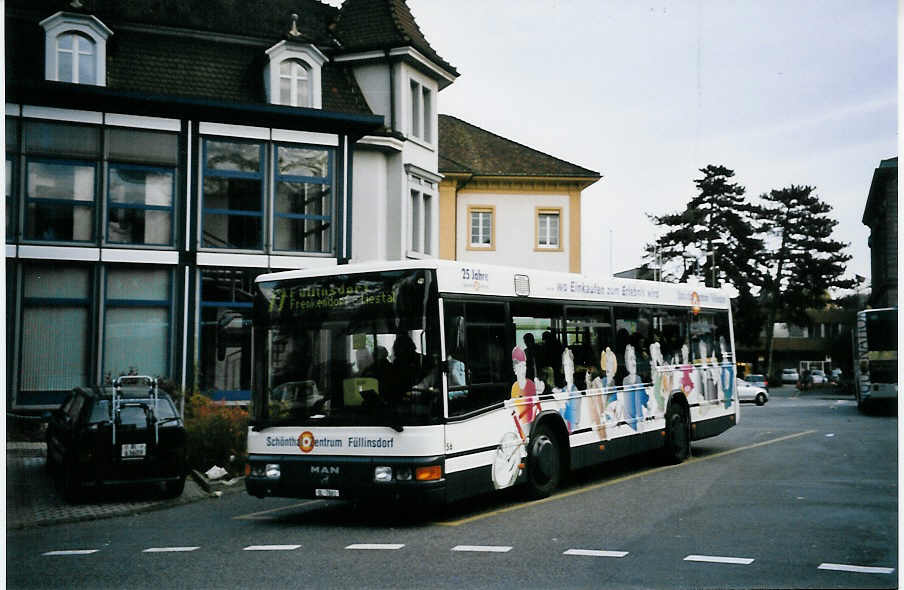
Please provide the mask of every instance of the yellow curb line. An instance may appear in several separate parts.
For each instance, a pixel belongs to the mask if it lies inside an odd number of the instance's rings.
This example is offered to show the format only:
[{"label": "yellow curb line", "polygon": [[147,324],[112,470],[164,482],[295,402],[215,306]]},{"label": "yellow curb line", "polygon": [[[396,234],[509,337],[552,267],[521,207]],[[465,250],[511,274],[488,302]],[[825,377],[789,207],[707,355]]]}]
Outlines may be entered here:
[{"label": "yellow curb line", "polygon": [[501,514],[546,503],[552,501],[580,494],[633,479],[638,477],[652,475],[664,471],[752,449],[808,435],[816,432],[816,430],[809,430],[721,452],[701,458],[693,458],[680,464],[663,466],[624,476],[611,480],[557,494],[538,500],[522,503],[455,521],[439,522],[433,523],[442,526],[458,526]]}]

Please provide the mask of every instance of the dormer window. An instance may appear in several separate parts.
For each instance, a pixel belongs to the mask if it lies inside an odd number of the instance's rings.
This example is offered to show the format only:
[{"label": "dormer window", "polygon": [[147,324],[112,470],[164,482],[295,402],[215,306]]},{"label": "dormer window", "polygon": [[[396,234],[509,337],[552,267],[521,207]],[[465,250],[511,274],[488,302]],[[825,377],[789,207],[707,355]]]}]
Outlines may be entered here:
[{"label": "dormer window", "polygon": [[62,34],[57,37],[57,81],[87,84],[96,84],[95,42],[81,33],[71,32]]},{"label": "dormer window", "polygon": [[312,93],[310,88],[311,82],[310,67],[304,62],[298,59],[287,59],[280,63],[280,104],[299,107],[311,107],[311,97]]},{"label": "dormer window", "polygon": [[313,45],[282,41],[266,51],[269,61],[264,73],[265,88],[269,103],[297,107],[322,108],[321,85],[321,68],[327,60],[326,56]]},{"label": "dormer window", "polygon": [[45,79],[55,81],[104,86],[106,85],[106,41],[113,32],[96,18],[88,15],[59,12],[39,23],[45,29]]}]

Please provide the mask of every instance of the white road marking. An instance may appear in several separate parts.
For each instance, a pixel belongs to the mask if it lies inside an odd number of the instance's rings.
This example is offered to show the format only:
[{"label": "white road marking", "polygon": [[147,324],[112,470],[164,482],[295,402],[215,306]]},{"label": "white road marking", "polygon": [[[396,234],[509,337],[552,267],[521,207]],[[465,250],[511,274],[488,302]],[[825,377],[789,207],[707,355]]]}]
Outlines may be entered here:
[{"label": "white road marking", "polygon": [[838,571],[846,571],[860,573],[892,574],[895,570],[894,568],[861,566],[829,563],[823,563],[817,568],[820,569]]},{"label": "white road marking", "polygon": [[452,548],[452,551],[463,552],[490,552],[503,553],[511,551],[512,547],[508,546],[485,546],[463,545],[459,545]]},{"label": "white road marking", "polygon": [[346,547],[346,549],[353,550],[397,550],[402,548],[406,545],[402,544],[371,544],[366,543],[362,544],[353,544]]},{"label": "white road marking", "polygon": [[295,550],[301,547],[301,545],[254,545],[243,548],[244,551],[288,551]]},{"label": "white road marking", "polygon": [[79,555],[83,555],[92,554],[100,551],[96,549],[91,549],[89,550],[65,550],[51,551],[43,553],[42,555],[47,556],[56,556]]},{"label": "white road marking", "polygon": [[155,553],[178,552],[190,552],[199,549],[198,545],[191,547],[171,547],[149,548],[143,550],[144,553]]},{"label": "white road marking", "polygon": [[683,559],[686,561],[733,564],[748,565],[755,560],[752,558],[725,557],[719,556],[693,555],[689,555]]},{"label": "white road marking", "polygon": [[611,557],[618,558],[625,557],[629,553],[624,551],[589,550],[583,549],[569,549],[562,554],[565,555],[587,556],[596,557]]}]

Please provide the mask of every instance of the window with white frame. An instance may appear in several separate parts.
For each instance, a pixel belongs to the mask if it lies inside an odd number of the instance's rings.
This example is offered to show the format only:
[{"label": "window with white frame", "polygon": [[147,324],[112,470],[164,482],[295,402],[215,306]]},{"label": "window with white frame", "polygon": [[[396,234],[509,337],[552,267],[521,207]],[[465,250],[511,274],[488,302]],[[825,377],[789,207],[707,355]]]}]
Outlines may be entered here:
[{"label": "window with white frame", "polygon": [[[129,244],[173,246],[175,237],[174,210],[179,138],[175,133],[136,129],[75,124],[41,120],[25,120],[21,123],[24,159],[6,160],[13,178],[24,178],[24,226],[21,231],[23,239],[31,241],[96,243],[99,238],[110,244]],[[18,216],[8,219],[8,232],[18,233]],[[99,209],[105,214],[101,226],[97,225]],[[16,199],[15,188],[8,188],[8,204],[11,195]],[[19,204],[13,202],[12,209],[17,211]],[[101,182],[102,170],[107,173]]]},{"label": "window with white frame", "polygon": [[55,81],[102,86],[106,86],[106,41],[113,32],[95,17],[88,15],[60,12],[40,22],[45,31],[45,79]]},{"label": "window with white frame", "polygon": [[431,256],[435,255],[434,238],[434,226],[437,221],[436,202],[437,187],[440,177],[430,172],[407,164],[408,176],[408,185],[410,198],[409,207],[408,241],[407,248],[409,256],[414,257]]},{"label": "window with white frame", "polygon": [[476,249],[493,250],[495,246],[494,233],[495,212],[493,207],[473,206],[468,208],[469,232],[468,249]]},{"label": "window with white frame", "polygon": [[[205,248],[282,251],[328,254],[335,251],[335,232],[333,228],[335,180],[335,152],[332,148],[313,145],[275,143],[215,136],[202,138],[203,170],[201,213],[201,246]],[[268,237],[272,228],[272,244]]]},{"label": "window with white frame", "polygon": [[280,63],[280,104],[289,106],[306,107],[311,107],[311,91],[310,86],[311,82],[310,67],[304,62],[298,59],[286,59]]},{"label": "window with white frame", "polygon": [[415,253],[427,255],[432,255],[432,248],[431,243],[432,239],[433,205],[432,193],[424,190],[411,189],[411,230],[410,235],[411,239],[410,250]]},{"label": "window with white frame", "polygon": [[410,132],[411,136],[429,143],[433,143],[433,122],[432,118],[433,112],[433,103],[431,90],[414,80],[410,80]]},{"label": "window with white frame", "polygon": [[269,103],[298,107],[322,108],[321,69],[327,59],[325,55],[313,45],[282,41],[266,51],[269,61],[264,70],[264,83]]},{"label": "window with white frame", "polygon": [[555,208],[539,208],[537,211],[537,240],[536,245],[538,249],[551,250],[559,250],[562,248],[561,243],[561,209]]}]

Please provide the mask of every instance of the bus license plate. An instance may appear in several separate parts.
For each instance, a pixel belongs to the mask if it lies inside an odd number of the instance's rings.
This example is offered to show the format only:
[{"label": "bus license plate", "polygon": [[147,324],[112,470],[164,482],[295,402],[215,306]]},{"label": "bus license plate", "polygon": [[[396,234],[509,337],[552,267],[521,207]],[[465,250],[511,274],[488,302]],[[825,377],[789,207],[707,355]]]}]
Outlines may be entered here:
[{"label": "bus license plate", "polygon": [[143,458],[146,454],[146,443],[140,443],[138,444],[123,444],[121,450],[121,457],[126,458]]},{"label": "bus license plate", "polygon": [[338,489],[315,489],[315,497],[328,497],[335,498],[340,496],[340,493]]}]

